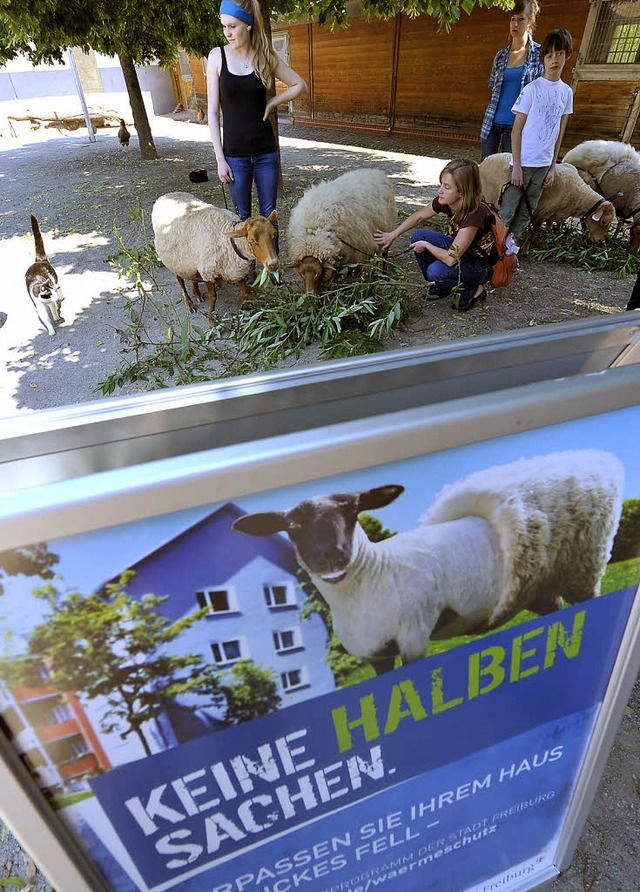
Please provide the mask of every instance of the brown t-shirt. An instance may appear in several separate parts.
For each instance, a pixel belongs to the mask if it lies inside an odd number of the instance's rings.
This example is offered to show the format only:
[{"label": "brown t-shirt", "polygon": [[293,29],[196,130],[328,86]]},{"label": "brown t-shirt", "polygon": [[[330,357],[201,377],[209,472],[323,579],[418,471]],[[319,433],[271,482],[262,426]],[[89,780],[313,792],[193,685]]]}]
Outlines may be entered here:
[{"label": "brown t-shirt", "polygon": [[470,226],[477,227],[478,230],[468,250],[474,248],[487,233],[491,232],[491,226],[493,214],[489,207],[482,201],[478,208],[466,215],[458,225],[451,220],[452,214],[451,208],[447,205],[442,205],[436,196],[432,202],[432,208],[437,213],[443,213],[450,218],[450,234],[455,236],[459,230]]}]

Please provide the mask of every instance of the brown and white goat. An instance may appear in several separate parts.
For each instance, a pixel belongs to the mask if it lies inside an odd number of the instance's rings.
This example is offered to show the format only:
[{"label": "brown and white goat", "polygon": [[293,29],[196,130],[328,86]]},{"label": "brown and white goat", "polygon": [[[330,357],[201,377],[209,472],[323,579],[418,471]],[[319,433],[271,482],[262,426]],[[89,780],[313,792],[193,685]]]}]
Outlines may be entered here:
[{"label": "brown and white goat", "polygon": [[195,307],[185,285],[185,280],[192,282],[193,297],[199,301],[202,297],[197,283],[204,282],[209,296],[209,320],[212,325],[216,302],[216,282],[221,281],[239,284],[241,301],[247,298],[246,277],[255,258],[272,273],[279,269],[279,261],[275,247],[277,214],[275,210],[267,218],[260,216],[251,217],[243,222],[236,214],[203,201],[188,193],[174,192],[162,196],[153,204],[152,217],[156,252],[162,263],[175,274],[182,290],[188,312],[195,312]]}]

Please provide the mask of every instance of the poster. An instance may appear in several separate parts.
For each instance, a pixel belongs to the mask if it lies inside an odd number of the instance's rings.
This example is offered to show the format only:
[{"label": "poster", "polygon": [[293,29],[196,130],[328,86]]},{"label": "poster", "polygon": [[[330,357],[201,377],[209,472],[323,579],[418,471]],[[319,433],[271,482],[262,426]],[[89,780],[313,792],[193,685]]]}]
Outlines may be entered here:
[{"label": "poster", "polygon": [[161,516],[29,545],[4,561],[0,711],[11,738],[56,809],[113,890],[232,892],[368,892],[381,886],[397,892],[532,889],[552,864],[576,781],[614,666],[640,577],[640,473],[635,456],[640,410],[631,408]]}]

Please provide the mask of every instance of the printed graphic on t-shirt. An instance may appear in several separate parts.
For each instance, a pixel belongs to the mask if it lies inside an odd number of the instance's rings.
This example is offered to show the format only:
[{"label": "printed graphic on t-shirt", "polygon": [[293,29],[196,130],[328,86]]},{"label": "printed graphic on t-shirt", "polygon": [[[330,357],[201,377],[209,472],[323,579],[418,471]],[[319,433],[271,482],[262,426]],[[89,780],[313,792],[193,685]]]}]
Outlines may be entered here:
[{"label": "printed graphic on t-shirt", "polygon": [[532,137],[536,138],[539,143],[545,144],[554,141],[564,109],[565,104],[561,95],[541,95],[540,112],[537,124],[537,132],[532,134]]},{"label": "printed graphic on t-shirt", "polygon": [[519,112],[528,115],[522,132],[521,161],[523,166],[543,166],[551,163],[562,116],[572,112],[572,95],[570,87],[562,82],[549,82],[541,78],[524,87],[513,107],[513,112]]}]

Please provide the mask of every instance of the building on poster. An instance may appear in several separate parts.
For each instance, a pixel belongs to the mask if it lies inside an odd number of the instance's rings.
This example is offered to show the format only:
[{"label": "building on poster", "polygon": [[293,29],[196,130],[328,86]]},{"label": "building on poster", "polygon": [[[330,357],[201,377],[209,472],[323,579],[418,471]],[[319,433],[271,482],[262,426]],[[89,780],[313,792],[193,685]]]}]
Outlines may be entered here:
[{"label": "building on poster", "polygon": [[[230,525],[242,512],[229,503],[163,543],[125,569],[133,574],[126,588],[130,596],[142,598],[149,591],[167,599],[159,607],[167,620],[175,621],[205,608],[208,614],[185,630],[166,647],[168,653],[199,655],[203,663],[216,665],[222,673],[243,659],[272,670],[284,706],[334,689],[336,683],[323,658],[328,633],[317,615],[304,622],[298,614],[306,593],[300,588],[292,547],[286,542],[265,543],[263,548],[232,549],[229,540],[235,537]],[[83,707],[75,694],[58,692],[49,686],[3,687],[0,711],[20,751],[29,757],[44,786],[53,792],[77,788],[80,781],[115,764],[123,764],[146,753],[134,740],[122,741],[122,725],[102,731],[106,708],[104,696],[91,699]],[[171,702],[168,698],[161,713],[141,730],[152,753],[225,727],[224,706],[187,694]],[[81,710],[84,731],[74,740],[70,731],[71,709]],[[60,740],[64,740],[65,752],[59,756]],[[41,665],[45,678],[50,673]],[[64,767],[54,768],[61,759]]]},{"label": "building on poster", "polygon": [[[77,695],[71,692],[63,694],[45,684],[31,687],[23,686],[12,688],[0,686],[0,717],[8,731],[12,742],[42,787],[50,795],[80,789],[88,789],[87,778],[110,768],[111,764]],[[43,667],[42,681],[46,682],[47,670]]]}]

